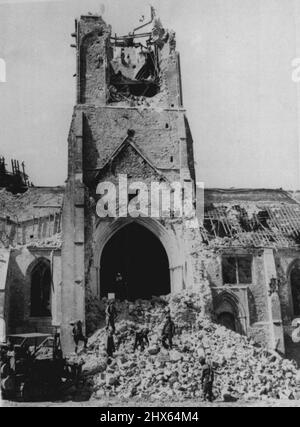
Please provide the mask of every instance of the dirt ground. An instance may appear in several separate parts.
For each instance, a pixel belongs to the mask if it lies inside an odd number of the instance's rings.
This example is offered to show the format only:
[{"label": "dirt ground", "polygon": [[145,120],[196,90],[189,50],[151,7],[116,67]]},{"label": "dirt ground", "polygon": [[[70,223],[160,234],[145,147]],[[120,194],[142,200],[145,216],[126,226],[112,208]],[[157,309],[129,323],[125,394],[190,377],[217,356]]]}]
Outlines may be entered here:
[{"label": "dirt ground", "polygon": [[183,407],[300,407],[300,400],[290,400],[284,401],[280,400],[258,401],[254,401],[248,402],[244,401],[240,401],[233,403],[216,402],[212,403],[199,402],[195,401],[174,402],[162,404],[162,402],[156,402],[130,401],[125,401],[121,402],[110,400],[105,400],[101,401],[97,400],[91,400],[84,402],[75,402],[71,401],[65,402],[26,402],[26,403],[6,401],[0,401],[0,406],[3,407],[96,407],[100,408],[115,407],[124,407],[128,408],[135,407],[172,407],[176,408]]}]

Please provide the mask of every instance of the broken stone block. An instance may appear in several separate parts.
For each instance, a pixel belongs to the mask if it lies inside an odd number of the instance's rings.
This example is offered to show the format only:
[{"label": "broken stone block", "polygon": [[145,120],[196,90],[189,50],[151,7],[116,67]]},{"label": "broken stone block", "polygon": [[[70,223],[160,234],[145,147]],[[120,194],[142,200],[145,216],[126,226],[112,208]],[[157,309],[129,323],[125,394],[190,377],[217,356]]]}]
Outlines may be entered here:
[{"label": "broken stone block", "polygon": [[156,355],[160,352],[160,348],[157,346],[152,346],[152,347],[148,349],[148,353],[151,355]]},{"label": "broken stone block", "polygon": [[177,362],[181,360],[182,359],[182,355],[179,351],[175,350],[171,350],[169,353],[170,361],[175,362]]}]

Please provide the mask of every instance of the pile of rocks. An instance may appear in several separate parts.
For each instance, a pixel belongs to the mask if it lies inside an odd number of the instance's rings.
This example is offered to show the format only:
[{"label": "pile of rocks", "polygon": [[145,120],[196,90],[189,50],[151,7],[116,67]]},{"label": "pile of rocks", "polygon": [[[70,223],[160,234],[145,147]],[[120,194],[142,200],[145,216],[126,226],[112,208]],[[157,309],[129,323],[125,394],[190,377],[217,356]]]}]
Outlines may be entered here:
[{"label": "pile of rocks", "polygon": [[[224,400],[239,399],[291,399],[298,398],[297,389],[297,368],[294,362],[283,359],[276,354],[272,354],[254,344],[247,338],[211,322],[203,313],[200,295],[185,293],[179,295],[157,298],[147,301],[138,301],[134,303],[118,303],[117,308],[122,314],[116,325],[116,338],[117,350],[112,361],[108,363],[105,349],[106,343],[106,332],[104,327],[98,330],[89,340],[88,353],[80,355],[84,360],[84,374],[92,380],[94,398],[116,397],[120,399],[138,398],[156,401],[163,399],[178,401],[195,398],[202,399],[200,358],[205,355],[215,368],[214,396],[218,399]],[[162,348],[160,340],[161,332],[165,318],[166,310],[170,311],[177,327],[177,333],[174,339],[174,349],[169,351]],[[143,352],[139,350],[133,351],[135,332],[142,327],[149,328],[150,345]]]}]

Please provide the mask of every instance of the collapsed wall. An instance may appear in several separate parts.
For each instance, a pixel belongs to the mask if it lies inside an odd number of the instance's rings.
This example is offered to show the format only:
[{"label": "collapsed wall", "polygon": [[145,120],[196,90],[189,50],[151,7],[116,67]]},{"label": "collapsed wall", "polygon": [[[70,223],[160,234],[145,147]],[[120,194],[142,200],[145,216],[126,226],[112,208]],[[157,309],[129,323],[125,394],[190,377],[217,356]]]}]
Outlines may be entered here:
[{"label": "collapsed wall", "polygon": [[212,256],[205,265],[212,289],[214,310],[217,319],[222,320],[235,330],[252,337],[259,343],[265,344],[298,361],[299,345],[292,343],[292,320],[299,315],[298,283],[297,278],[299,261],[300,209],[299,205],[288,192],[281,189],[205,189],[205,212],[203,225],[200,230],[208,251]]},{"label": "collapsed wall", "polygon": [[0,246],[8,247],[12,248],[33,246],[40,247],[45,246],[60,247],[61,243],[61,212],[64,194],[64,187],[30,187],[27,191],[21,194],[14,194],[4,189],[0,189]]}]

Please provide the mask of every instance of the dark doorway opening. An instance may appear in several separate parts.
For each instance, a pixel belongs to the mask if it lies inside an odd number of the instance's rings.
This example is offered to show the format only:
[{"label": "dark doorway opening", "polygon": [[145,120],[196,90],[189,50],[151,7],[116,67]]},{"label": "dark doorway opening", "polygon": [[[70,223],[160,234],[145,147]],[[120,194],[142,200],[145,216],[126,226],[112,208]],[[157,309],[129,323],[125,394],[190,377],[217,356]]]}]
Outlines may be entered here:
[{"label": "dark doorway opening", "polygon": [[38,262],[34,268],[31,275],[31,317],[51,317],[51,291],[52,279],[50,263],[47,259],[42,258]]},{"label": "dark doorway opening", "polygon": [[236,325],[235,318],[233,314],[228,312],[224,312],[218,315],[218,323],[223,326],[235,332],[236,332]]},{"label": "dark doorway opening", "polygon": [[300,314],[300,269],[298,263],[292,270],[290,274],[290,280],[293,303],[293,306],[294,316],[299,316]]},{"label": "dark doorway opening", "polygon": [[148,299],[152,296],[158,296],[170,294],[170,277],[168,257],[163,246],[157,237],[150,231],[147,228],[135,223],[126,226],[116,233],[108,242],[104,248],[101,260],[100,280],[101,286],[100,293],[101,297],[107,297],[109,293],[115,294],[116,299],[125,300]]}]

